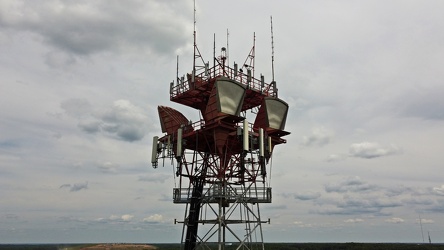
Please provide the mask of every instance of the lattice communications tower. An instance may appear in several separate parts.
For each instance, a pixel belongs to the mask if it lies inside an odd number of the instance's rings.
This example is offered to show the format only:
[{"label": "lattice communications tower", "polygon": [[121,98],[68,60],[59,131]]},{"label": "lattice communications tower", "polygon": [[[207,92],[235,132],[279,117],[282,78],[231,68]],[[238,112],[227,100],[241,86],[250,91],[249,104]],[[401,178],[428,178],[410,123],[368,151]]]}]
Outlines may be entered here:
[{"label": "lattice communications tower", "polygon": [[[244,64],[240,67],[236,64],[231,67],[227,65],[227,48],[222,48],[220,57],[214,56],[214,64],[211,68],[209,63],[205,63],[195,43],[194,52],[193,70],[185,76],[170,84],[170,100],[197,110],[202,118],[196,122],[192,122],[180,112],[170,107],[158,106],[158,110],[163,137],[153,137],[152,166],[157,168],[159,160],[171,159],[178,181],[173,190],[173,203],[185,205],[185,214],[183,220],[174,222],[183,223],[182,240],[182,248],[187,250],[217,248],[221,250],[227,246],[246,249],[264,249],[261,223],[269,222],[261,219],[259,207],[260,203],[272,203],[272,194],[267,175],[270,171],[269,163],[275,146],[287,142],[282,137],[290,133],[284,130],[289,105],[279,98],[275,80],[265,83],[263,75],[258,79],[254,77],[254,44]],[[252,123],[247,120],[247,112],[256,116]]]}]

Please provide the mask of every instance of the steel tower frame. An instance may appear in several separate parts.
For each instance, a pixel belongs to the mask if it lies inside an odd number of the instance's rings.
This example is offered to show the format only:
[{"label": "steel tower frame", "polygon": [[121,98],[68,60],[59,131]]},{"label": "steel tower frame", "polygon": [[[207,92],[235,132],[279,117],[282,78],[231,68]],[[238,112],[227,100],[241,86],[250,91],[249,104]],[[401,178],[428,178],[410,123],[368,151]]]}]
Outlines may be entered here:
[{"label": "steel tower frame", "polygon": [[[195,43],[193,68],[192,72],[170,84],[170,100],[177,103],[199,110],[203,118],[193,123],[177,110],[164,106],[158,107],[163,136],[153,138],[152,164],[156,169],[159,159],[169,158],[177,160],[176,175],[179,179],[178,187],[173,188],[173,202],[177,204],[185,204],[185,212],[183,220],[175,220],[175,223],[183,223],[182,240],[183,249],[211,249],[216,247],[221,250],[229,243],[237,249],[264,249],[262,224],[270,221],[261,219],[259,204],[272,202],[272,194],[267,177],[267,168],[274,146],[287,142],[282,137],[290,133],[284,130],[289,105],[279,98],[275,82],[265,83],[263,75],[260,79],[254,78],[254,44],[246,61],[250,59],[250,65],[243,64],[240,69],[236,63],[232,68],[226,65],[226,49],[222,48],[220,57],[214,58],[214,65],[210,68],[208,63],[198,66],[195,61],[202,58]],[[252,111],[256,113],[255,123],[248,123],[245,111]]]}]

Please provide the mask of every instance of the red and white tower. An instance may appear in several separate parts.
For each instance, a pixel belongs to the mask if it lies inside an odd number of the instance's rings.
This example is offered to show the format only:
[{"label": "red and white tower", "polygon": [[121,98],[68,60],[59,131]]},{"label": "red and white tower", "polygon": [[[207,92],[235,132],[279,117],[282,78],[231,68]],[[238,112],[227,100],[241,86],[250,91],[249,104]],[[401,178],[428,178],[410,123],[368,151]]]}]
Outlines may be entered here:
[{"label": "red and white tower", "polygon": [[[171,158],[178,162],[175,168],[178,184],[173,190],[173,203],[186,205],[184,219],[176,222],[183,223],[182,243],[185,250],[211,248],[223,249],[229,243],[238,249],[242,247],[263,249],[262,223],[268,222],[261,219],[259,207],[260,203],[272,203],[272,192],[267,176],[270,171],[268,164],[275,146],[287,142],[282,137],[290,133],[284,130],[289,105],[279,98],[275,80],[267,84],[262,76],[258,79],[254,77],[254,44],[246,61],[250,60],[250,64],[227,66],[226,49],[222,47],[221,56],[214,58],[214,63],[212,67],[202,61],[202,65],[196,65],[196,60],[202,58],[195,42],[193,70],[184,77],[170,84],[170,100],[198,110],[202,119],[196,122],[192,122],[180,112],[169,107],[159,105],[158,109],[163,136],[153,138],[152,164],[155,169],[160,158]],[[246,111],[252,111],[256,116],[253,122],[247,120]]]}]

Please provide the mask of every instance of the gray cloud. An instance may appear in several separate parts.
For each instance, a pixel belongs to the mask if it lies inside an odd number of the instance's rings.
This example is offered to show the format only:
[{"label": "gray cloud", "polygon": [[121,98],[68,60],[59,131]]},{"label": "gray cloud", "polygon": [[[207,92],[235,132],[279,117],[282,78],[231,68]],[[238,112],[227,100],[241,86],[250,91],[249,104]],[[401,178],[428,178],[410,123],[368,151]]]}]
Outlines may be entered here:
[{"label": "gray cloud", "polygon": [[[441,93],[444,93],[444,89],[442,85],[438,83],[433,85],[429,82],[416,87],[410,89],[394,100],[393,101],[393,106],[397,108],[394,109],[402,116],[413,117],[417,117],[422,118],[428,120],[444,120],[444,111],[442,108],[444,105],[444,99]],[[440,81],[436,79],[430,79],[431,82]]]},{"label": "gray cloud", "polygon": [[76,60],[74,56],[60,51],[49,51],[45,56],[45,61],[46,65],[47,65],[54,68],[62,68],[67,67],[74,64]]},{"label": "gray cloud", "polygon": [[102,162],[104,163],[99,163],[97,164],[97,168],[103,173],[116,173],[119,166],[120,165],[109,162]]},{"label": "gray cloud", "polygon": [[70,192],[77,192],[83,189],[88,189],[88,183],[87,181],[83,183],[67,184],[63,184],[58,188],[62,189],[65,188],[69,188]]},{"label": "gray cloud", "polygon": [[63,101],[60,106],[65,112],[68,115],[78,118],[80,118],[92,112],[92,106],[87,99],[81,98],[74,98]]},{"label": "gray cloud", "polygon": [[355,197],[347,195],[338,200],[332,200],[324,204],[320,204],[321,208],[315,211],[317,213],[327,215],[358,215],[362,214],[383,215],[388,215],[391,213],[384,212],[383,209],[388,208],[392,208],[402,206],[400,202],[387,199],[369,196],[363,196]]},{"label": "gray cloud", "polygon": [[101,122],[96,120],[95,120],[92,120],[88,121],[81,121],[78,123],[78,127],[83,131],[87,133],[89,133],[93,134],[98,132],[102,129],[100,128]]},{"label": "gray cloud", "polygon": [[394,208],[404,207],[425,213],[444,213],[444,201],[439,194],[435,193],[437,188],[427,187],[408,187],[402,186],[390,187],[378,186],[370,184],[364,181],[358,176],[346,178],[342,181],[325,185],[325,192],[318,198],[314,200],[314,204],[318,205],[318,209],[311,209],[311,213],[316,213],[324,215],[361,215],[368,214],[376,216],[390,216]]},{"label": "gray cloud", "polygon": [[420,197],[414,196],[415,197],[410,196],[409,198],[402,199],[401,201],[406,204],[411,205],[420,205],[427,206],[435,204],[435,200],[434,200],[431,198],[427,197],[423,197],[419,196]]},{"label": "gray cloud", "polygon": [[63,184],[58,188],[70,188],[71,186],[71,184]]},{"label": "gray cloud", "polygon": [[142,139],[147,131],[148,124],[148,120],[144,110],[132,104],[126,100],[119,100],[115,101],[113,107],[101,115],[102,122],[102,129],[110,134],[114,135],[118,138],[122,140],[129,141],[136,141]]},{"label": "gray cloud", "polygon": [[98,1],[49,1],[41,2],[25,1],[3,2],[0,11],[0,25],[8,28],[31,32],[40,35],[46,43],[70,54],[81,55],[88,55],[104,51],[129,51],[133,50],[171,54],[179,47],[184,45],[189,38],[192,22],[189,15],[181,15],[177,13],[192,13],[191,3],[180,1],[131,1],[126,3],[123,9],[119,1]]},{"label": "gray cloud", "polygon": [[139,181],[148,182],[156,182],[163,183],[168,179],[172,177],[169,175],[164,174],[160,173],[154,173],[149,175],[139,176],[138,179]]},{"label": "gray cloud", "polygon": [[[404,204],[398,199],[394,199],[380,193],[385,188],[372,185],[364,181],[358,176],[346,178],[339,182],[325,185],[325,193],[313,202],[320,207],[317,209],[312,209],[312,212],[324,215],[360,215],[369,214],[377,216],[391,214],[383,209],[402,206]],[[357,221],[347,221],[350,222],[359,222]]]},{"label": "gray cloud", "polygon": [[360,143],[355,143],[350,146],[349,153],[350,156],[353,157],[369,159],[386,156],[396,154],[401,152],[400,148],[397,146],[393,144],[385,147],[373,142],[362,142]]},{"label": "gray cloud", "polygon": [[378,187],[374,185],[371,185],[361,180],[361,178],[357,176],[353,177],[350,177],[341,182],[337,183],[330,183],[326,185],[325,186],[325,191],[329,193],[334,192],[340,193],[353,192],[362,192],[367,191],[376,190]]},{"label": "gray cloud", "polygon": [[418,190],[413,190],[415,189],[411,187],[401,186],[398,186],[394,187],[389,187],[385,188],[384,192],[386,196],[391,197],[402,196],[400,195],[406,194],[410,194],[418,192]]},{"label": "gray cloud", "polygon": [[281,204],[279,205],[271,205],[267,206],[267,209],[274,210],[284,210],[288,209],[288,206],[285,204]]},{"label": "gray cloud", "polygon": [[327,162],[336,162],[345,160],[347,157],[346,155],[338,154],[330,154],[326,159]]},{"label": "gray cloud", "polygon": [[[310,227],[304,239],[308,241],[414,241],[420,226],[406,227],[399,233],[399,224],[384,222],[389,218],[403,218],[406,224],[415,222],[418,213],[436,223],[426,225],[432,232],[444,224],[443,182],[439,175],[444,137],[442,122],[443,90],[443,1],[385,1],[381,9],[381,1],[287,1],[285,6],[262,0],[255,1],[256,11],[244,11],[252,5],[246,1],[197,1],[197,40],[205,61],[211,60],[214,32],[217,49],[226,45],[226,29],[230,31],[230,63],[245,59],[253,40],[253,32],[257,31],[256,76],[263,72],[267,81],[271,78],[268,15],[273,12],[276,49],[276,76],[280,97],[290,105],[286,128],[293,134],[286,137],[287,143],[276,148],[272,164],[274,203],[265,205],[262,216],[271,218],[267,236],[271,241],[289,241],[304,231],[297,227]],[[181,226],[170,223],[183,214],[183,206],[174,206],[167,172],[147,169],[150,145],[143,142],[149,133],[161,135],[155,107],[159,105],[173,106],[194,120],[199,118],[194,109],[186,110],[169,101],[168,83],[176,77],[176,54],[180,55],[179,76],[190,72],[192,61],[192,1],[168,0],[94,0],[0,1],[0,72],[2,83],[0,130],[7,131],[0,140],[0,195],[3,199],[0,211],[18,214],[18,221],[0,216],[0,230],[10,242],[67,241],[73,238],[83,241],[94,239],[132,241],[172,241],[171,235],[180,235]],[[379,143],[376,150],[365,147],[349,152],[351,143],[359,144],[365,140]],[[400,153],[389,146],[392,141],[406,150],[400,157],[384,157]],[[99,184],[73,193],[89,179]],[[61,180],[52,195],[48,195],[52,180]],[[131,105],[114,105],[113,100],[126,99]],[[63,215],[77,220],[55,221]],[[159,218],[156,213],[162,215],[164,222],[152,226]],[[443,241],[438,234],[432,240]],[[363,178],[340,178],[350,175]],[[40,238],[43,229],[48,237]],[[381,227],[388,233],[381,234]],[[366,221],[358,224],[360,218]]]},{"label": "gray cloud", "polygon": [[146,134],[148,126],[148,118],[145,111],[141,108],[134,105],[128,100],[116,100],[111,107],[101,111],[93,109],[92,105],[85,99],[70,99],[62,102],[61,106],[68,115],[78,118],[78,126],[80,130],[89,134],[95,134],[101,132],[106,135],[108,135],[120,140],[131,142],[141,140]]},{"label": "gray cloud", "polygon": [[322,195],[318,192],[307,192],[305,193],[298,193],[294,195],[294,198],[300,200],[314,200],[320,197]]},{"label": "gray cloud", "polygon": [[434,200],[433,204],[432,204],[428,206],[423,208],[424,211],[426,211],[434,213],[444,213],[444,199],[437,199],[435,200]]}]

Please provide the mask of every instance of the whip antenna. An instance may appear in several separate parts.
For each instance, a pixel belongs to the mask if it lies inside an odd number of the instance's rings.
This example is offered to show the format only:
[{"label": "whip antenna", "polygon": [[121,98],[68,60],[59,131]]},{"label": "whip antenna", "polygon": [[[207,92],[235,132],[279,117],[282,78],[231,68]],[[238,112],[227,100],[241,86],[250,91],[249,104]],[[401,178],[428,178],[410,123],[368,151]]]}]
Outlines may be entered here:
[{"label": "whip antenna", "polygon": [[275,81],[274,72],[274,44],[273,31],[273,27],[272,16],[270,16],[271,28],[271,41],[272,57],[271,55],[272,63],[272,79],[273,83]]},{"label": "whip antenna", "polygon": [[194,49],[193,56],[193,78],[196,71],[196,51],[197,47],[196,40],[196,0],[193,1],[194,5],[193,20],[193,26],[194,24],[193,31],[193,40],[194,44],[193,45]]}]

